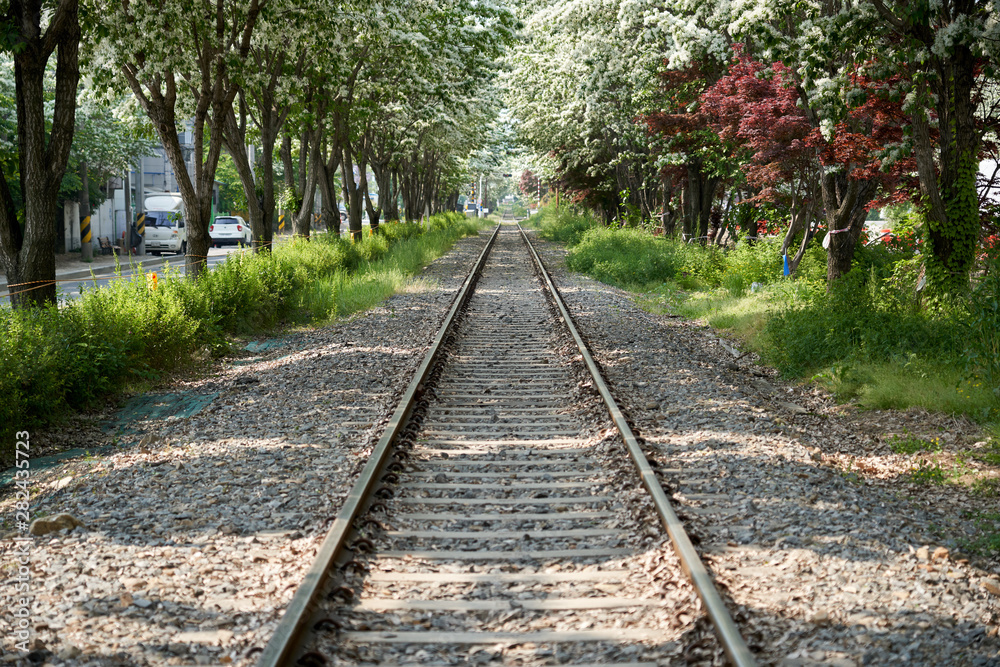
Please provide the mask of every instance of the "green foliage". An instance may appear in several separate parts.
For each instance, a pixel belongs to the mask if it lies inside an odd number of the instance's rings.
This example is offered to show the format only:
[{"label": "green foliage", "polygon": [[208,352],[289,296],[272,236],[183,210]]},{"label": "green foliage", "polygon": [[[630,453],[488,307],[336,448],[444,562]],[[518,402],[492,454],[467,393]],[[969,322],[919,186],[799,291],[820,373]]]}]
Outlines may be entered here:
[{"label": "green foliage", "polygon": [[[200,350],[225,349],[227,334],[257,333],[287,322],[317,321],[369,307],[403,287],[420,268],[445,252],[459,238],[477,233],[476,225],[460,216],[433,216],[429,232],[416,225],[387,225],[384,232],[356,244],[335,237],[318,235],[313,242],[297,241],[277,247],[272,254],[232,253],[225,262],[192,282],[177,274],[156,275],[139,272],[99,289],[90,290],[63,308],[0,310],[0,438],[11,444],[13,430],[30,430],[57,420],[68,411],[91,407],[133,380],[146,380],[193,363]],[[9,457],[9,443],[0,449],[0,458]]]},{"label": "green foliage", "polygon": [[725,267],[720,280],[722,286],[734,296],[743,295],[755,282],[764,285],[780,280],[784,272],[780,249],[780,241],[776,239],[763,239],[755,244],[741,243],[726,254]]},{"label": "green foliage", "polygon": [[905,436],[893,435],[889,442],[890,449],[897,454],[912,454],[924,451],[941,451],[941,444],[939,439],[935,438],[930,441],[923,440],[914,436],[906,435]]},{"label": "green foliage", "polygon": [[[937,220],[932,216],[927,216],[928,230],[926,236],[928,253],[926,262],[928,285],[935,297],[954,297],[964,295],[968,290],[969,274],[974,262],[976,248],[980,234],[979,201],[976,185],[976,176],[978,169],[978,159],[970,152],[957,156],[957,172],[953,182],[942,187],[941,198],[944,203],[946,221]],[[952,150],[957,152],[957,148],[953,145]]]},{"label": "green foliage", "polygon": [[988,557],[996,557],[1000,552],[1000,512],[967,512],[966,516],[974,526],[978,534],[974,539],[959,541],[962,549],[972,554],[976,554]]},{"label": "green foliage", "polygon": [[985,275],[971,296],[968,307],[966,361],[973,383],[984,386],[993,393],[994,400],[993,411],[1000,411],[1000,259],[993,259],[987,266]]},{"label": "green foliage", "polygon": [[938,463],[932,463],[922,459],[918,465],[909,471],[908,476],[909,481],[916,484],[943,485],[946,480],[946,473]]},{"label": "green foliage", "polygon": [[583,215],[576,215],[569,209],[565,207],[558,209],[549,205],[527,221],[526,225],[538,229],[541,237],[553,241],[572,247],[577,245],[586,231],[600,226],[600,222],[593,217],[589,212]]},{"label": "green foliage", "polygon": [[806,250],[794,280],[783,280],[778,243],[768,240],[727,250],[660,238],[636,229],[602,228],[569,213],[546,209],[532,220],[544,237],[573,244],[567,265],[606,282],[643,292],[639,299],[644,308],[704,319],[712,326],[733,331],[749,347],[788,376],[812,377],[846,400],[855,399],[871,409],[919,407],[949,413],[988,417],[996,408],[1000,355],[996,347],[1000,342],[1000,268],[990,267],[967,306],[923,308],[915,291],[922,260],[910,247],[879,244],[858,248],[852,271],[826,291],[826,253],[817,243]]},{"label": "green foliage", "polygon": [[793,305],[771,317],[766,330],[771,361],[786,375],[803,375],[846,360],[884,361],[892,359],[906,360],[914,353],[938,359],[954,359],[963,346],[964,338],[958,319],[951,314],[921,310],[908,303],[908,296],[897,291],[876,276],[856,269],[833,284],[828,292],[821,289],[812,290],[804,303]]},{"label": "green foliage", "polygon": [[216,173],[215,180],[220,183],[219,190],[220,199],[219,204],[219,210],[228,212],[245,211],[248,206],[244,189],[232,157],[224,152],[220,157]]},{"label": "green foliage", "polygon": [[992,440],[988,447],[981,451],[975,451],[970,453],[971,457],[982,462],[992,465],[1000,467],[1000,441]]},{"label": "green foliage", "polygon": [[987,498],[1000,498],[1000,478],[979,478],[973,484],[973,492],[977,495]]},{"label": "green foliage", "polygon": [[571,250],[567,260],[568,268],[585,273],[601,281],[621,286],[643,286],[670,280],[680,273],[683,263],[677,251],[677,243],[654,237],[639,229],[616,229],[600,227],[593,227],[584,232],[578,244]]}]

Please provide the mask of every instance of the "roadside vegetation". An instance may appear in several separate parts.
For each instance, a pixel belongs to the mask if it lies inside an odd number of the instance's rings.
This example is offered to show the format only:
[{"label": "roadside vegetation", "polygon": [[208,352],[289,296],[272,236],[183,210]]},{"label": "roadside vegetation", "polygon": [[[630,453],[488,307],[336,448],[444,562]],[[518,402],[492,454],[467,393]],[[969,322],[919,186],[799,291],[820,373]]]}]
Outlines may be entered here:
[{"label": "roadside vegetation", "polygon": [[62,308],[0,309],[0,396],[0,459],[11,460],[14,430],[31,430],[57,421],[71,411],[92,408],[129,385],[151,381],[163,374],[227,353],[233,336],[264,333],[285,325],[320,323],[367,309],[404,287],[422,267],[447,251],[458,239],[477,233],[477,224],[458,213],[431,216],[427,225],[411,223],[381,225],[380,232],[355,243],[336,236],[314,235],[311,242],[300,241],[278,246],[273,253],[233,253],[225,262],[193,282],[176,273],[138,273],[102,288],[90,290]]},{"label": "roadside vegetation", "polygon": [[913,406],[951,414],[964,414],[983,423],[995,422],[1000,414],[1000,358],[996,332],[1000,331],[1000,266],[995,259],[985,258],[968,299],[929,306],[916,291],[919,258],[909,246],[892,247],[881,244],[858,247],[851,271],[827,288],[826,259],[818,238],[806,252],[793,279],[784,278],[779,239],[764,238],[754,244],[740,243],[734,248],[707,246],[659,236],[640,226],[620,228],[604,226],[593,216],[547,207],[530,221],[545,238],[566,244],[571,249],[566,262],[571,269],[634,292],[639,303],[650,310],[675,313],[701,320],[740,339],[742,346],[759,354],[763,361],[778,368],[785,377],[817,381],[843,400],[851,400],[864,407],[904,409]]},{"label": "roadside vegetation", "polygon": [[[568,246],[567,267],[632,292],[638,305],[650,311],[699,319],[736,340],[743,352],[753,352],[791,381],[820,383],[840,400],[868,409],[905,409],[915,407],[950,415],[966,415],[983,428],[977,442],[947,448],[937,435],[885,434],[890,452],[905,459],[899,481],[912,486],[954,485],[965,488],[970,497],[990,502],[1000,495],[1000,346],[1000,259],[984,251],[972,275],[972,286],[963,299],[929,302],[917,289],[921,258],[913,244],[859,244],[850,271],[828,285],[822,235],[810,243],[793,278],[784,276],[780,237],[762,237],[754,243],[705,246],[666,236],[651,225],[607,226],[590,214],[548,206],[527,222],[545,238]],[[971,532],[955,542],[967,553],[994,558],[1000,545],[996,512],[968,510]]]}]

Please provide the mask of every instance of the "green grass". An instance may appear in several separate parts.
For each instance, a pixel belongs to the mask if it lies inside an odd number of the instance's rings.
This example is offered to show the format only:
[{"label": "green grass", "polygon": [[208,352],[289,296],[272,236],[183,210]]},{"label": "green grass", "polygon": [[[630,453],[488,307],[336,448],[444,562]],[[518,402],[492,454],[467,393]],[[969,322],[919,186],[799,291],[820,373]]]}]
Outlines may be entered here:
[{"label": "green grass", "polygon": [[461,237],[478,233],[477,225],[460,214],[433,216],[425,230],[416,224],[383,224],[381,233],[356,243],[325,235],[281,245],[271,254],[233,253],[219,266],[192,282],[173,272],[138,274],[89,291],[63,308],[0,311],[0,463],[12,459],[14,431],[32,430],[55,422],[71,411],[91,408],[128,386],[147,385],[163,374],[227,351],[233,335],[258,334],[288,324],[319,323],[368,308],[408,285],[413,274],[449,249]]},{"label": "green grass", "polygon": [[[620,229],[604,228],[591,218],[546,208],[530,221],[543,237],[569,245],[567,266],[601,281],[633,291],[638,305],[648,310],[698,319],[740,340],[742,349],[753,351],[787,377],[817,381],[841,399],[874,409],[919,407],[950,414],[966,414],[986,424],[995,420],[1000,408],[1000,392],[992,381],[1000,375],[992,348],[998,339],[980,334],[997,328],[996,281],[984,280],[968,303],[933,309],[923,308],[913,297],[916,272],[911,255],[880,247],[858,248],[854,269],[828,292],[825,281],[825,252],[816,243],[808,249],[794,281],[782,277],[778,242],[766,240],[732,249],[708,248],[655,236],[639,228]],[[979,340],[987,340],[987,347],[977,351]]]},{"label": "green grass", "polygon": [[370,308],[395,293],[405,288],[414,274],[449,250],[459,238],[477,233],[478,227],[472,220],[456,218],[449,226],[431,226],[430,230],[419,235],[407,234],[407,243],[397,243],[378,253],[376,260],[363,260],[355,272],[339,270],[312,283],[302,296],[302,305],[314,321],[334,317],[341,317]]},{"label": "green grass", "polygon": [[893,435],[889,442],[890,449],[894,452],[900,454],[913,454],[923,451],[941,451],[941,447],[940,440],[936,438],[930,441],[908,435],[903,436]]},{"label": "green grass", "polygon": [[978,461],[991,465],[1000,467],[1000,440],[991,439],[984,450],[969,452],[969,456]]},{"label": "green grass", "polygon": [[973,492],[977,495],[987,498],[996,498],[1000,499],[1000,478],[979,478],[973,484]]},{"label": "green grass", "polygon": [[966,517],[975,527],[978,534],[974,539],[960,541],[960,547],[970,554],[985,557],[995,557],[1000,554],[1000,512],[980,512],[968,512]]}]

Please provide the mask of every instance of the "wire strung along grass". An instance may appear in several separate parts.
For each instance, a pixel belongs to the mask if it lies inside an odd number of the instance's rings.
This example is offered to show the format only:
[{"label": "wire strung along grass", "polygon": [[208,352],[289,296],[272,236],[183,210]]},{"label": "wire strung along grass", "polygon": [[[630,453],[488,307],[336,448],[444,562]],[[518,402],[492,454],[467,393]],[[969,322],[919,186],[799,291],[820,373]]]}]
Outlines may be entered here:
[{"label": "wire strung along grass", "polygon": [[100,288],[88,290],[63,307],[0,311],[0,465],[9,465],[13,458],[14,431],[34,429],[57,421],[72,411],[92,408],[125,387],[147,384],[163,374],[227,352],[230,336],[265,332],[286,324],[315,324],[371,307],[406,286],[423,266],[446,252],[460,238],[478,233],[478,225],[459,214],[433,215],[426,227],[415,224],[384,224],[381,232],[357,243],[320,233],[311,242],[284,243],[268,254],[232,253],[217,267],[193,282],[170,270],[156,275],[138,272]]}]

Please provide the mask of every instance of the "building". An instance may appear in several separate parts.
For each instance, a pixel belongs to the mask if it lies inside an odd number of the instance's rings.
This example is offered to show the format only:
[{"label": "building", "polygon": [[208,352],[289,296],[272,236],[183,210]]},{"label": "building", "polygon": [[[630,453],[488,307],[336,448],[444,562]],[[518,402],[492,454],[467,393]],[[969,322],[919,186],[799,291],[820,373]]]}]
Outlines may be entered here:
[{"label": "building", "polygon": [[[135,217],[142,204],[136,201],[140,192],[147,196],[155,193],[179,191],[174,171],[164,148],[160,146],[154,149],[154,154],[141,158],[129,174],[132,210],[131,215],[125,211],[124,178],[113,178],[101,186],[107,194],[107,199],[91,213],[92,243],[96,249],[99,238],[121,239],[124,231]],[[57,243],[57,251],[68,252],[79,250],[81,246],[79,231],[79,205],[75,202],[66,201],[63,205],[62,220]],[[189,175],[194,173],[194,157],[193,134],[189,128],[179,136]],[[218,202],[219,190],[217,182],[213,199],[213,211]],[[143,183],[139,190],[140,177]]]}]

